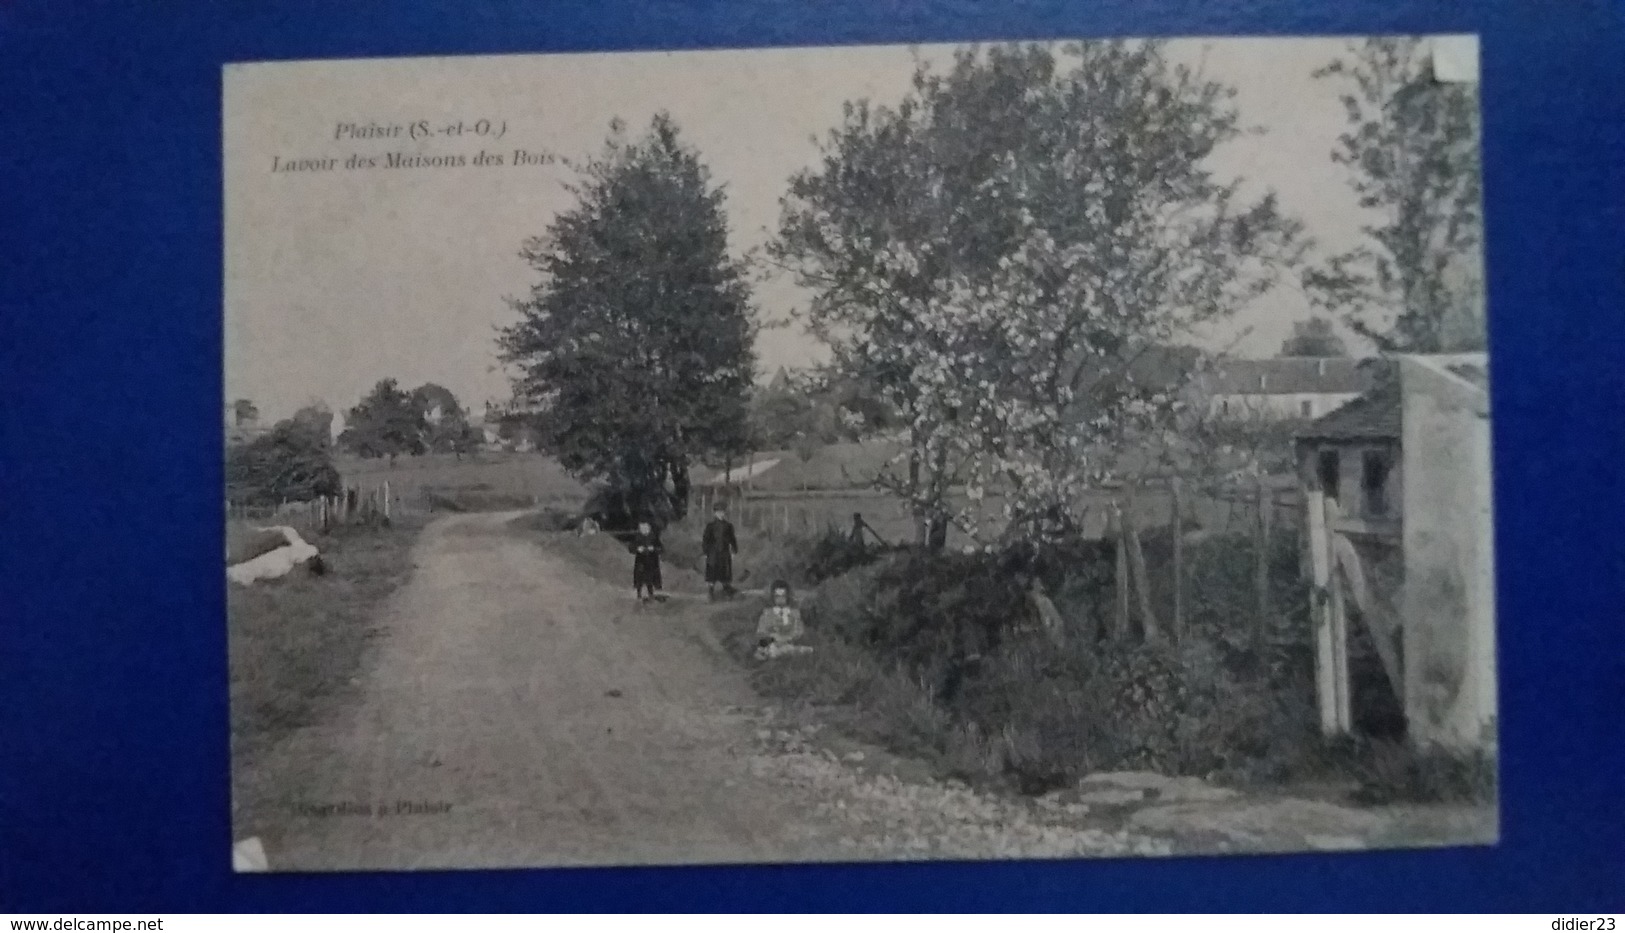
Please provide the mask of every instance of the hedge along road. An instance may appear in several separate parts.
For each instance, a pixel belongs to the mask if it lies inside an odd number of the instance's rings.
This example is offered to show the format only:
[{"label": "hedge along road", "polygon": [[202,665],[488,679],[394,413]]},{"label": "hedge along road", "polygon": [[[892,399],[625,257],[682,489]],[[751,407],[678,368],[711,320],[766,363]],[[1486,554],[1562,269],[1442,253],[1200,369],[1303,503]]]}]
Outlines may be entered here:
[{"label": "hedge along road", "polygon": [[[1169,836],[1110,829],[1082,803],[1005,799],[951,783],[894,778],[879,751],[832,753],[822,738],[761,708],[740,667],[716,647],[704,598],[679,594],[667,605],[640,607],[627,587],[602,582],[628,573],[629,556],[609,539],[581,542],[542,538],[508,527],[516,513],[448,515],[427,526],[414,547],[412,578],[383,605],[375,623],[382,632],[349,703],[325,721],[293,732],[237,779],[237,838],[259,837],[272,871],[820,861],[910,857],[976,858],[1154,854],[1170,851]],[[583,574],[582,552],[603,566]],[[1284,849],[1304,846],[1301,838],[1276,840]]]}]

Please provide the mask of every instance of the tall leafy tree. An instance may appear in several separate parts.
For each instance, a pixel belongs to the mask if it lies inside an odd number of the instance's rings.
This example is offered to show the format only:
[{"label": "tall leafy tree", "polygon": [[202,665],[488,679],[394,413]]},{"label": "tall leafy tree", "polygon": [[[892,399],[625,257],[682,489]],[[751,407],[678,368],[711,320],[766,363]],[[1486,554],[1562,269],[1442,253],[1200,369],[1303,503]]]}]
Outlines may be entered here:
[{"label": "tall leafy tree", "polygon": [[521,254],[542,277],[527,296],[512,302],[521,319],[501,332],[499,343],[504,360],[518,371],[514,394],[532,408],[540,443],[578,478],[606,482],[629,502],[629,509],[660,521],[686,513],[690,463],[703,458],[719,459],[748,449],[748,396],[754,369],[754,328],[744,268],[728,251],[724,196],[693,149],[683,144],[673,119],[660,113],[642,138],[629,141],[617,120],[602,152],[577,168],[576,206],[556,216],[544,235],[527,241]]},{"label": "tall leafy tree", "polygon": [[1269,288],[1297,256],[1297,224],[1279,213],[1273,195],[1246,199],[1239,179],[1216,178],[1205,163],[1211,151],[1243,133],[1231,89],[1165,57],[1160,43],[1111,41],[1064,46],[1018,45],[960,50],[946,74],[918,68],[910,92],[893,108],[855,101],[824,143],[822,163],[793,178],[772,254],[814,292],[807,316],[812,330],[832,345],[838,368],[876,387],[908,425],[907,467],[882,479],[914,504],[923,542],[939,548],[945,542],[950,485],[967,480],[974,496],[990,473],[1017,491],[1014,521],[1031,527],[1040,515],[1067,521],[1077,490],[1102,468],[1088,454],[1155,411],[1134,385],[1129,370],[1138,354],[1232,311]]},{"label": "tall leafy tree", "polygon": [[325,436],[319,438],[307,424],[296,417],[277,423],[270,431],[244,443],[227,447],[225,474],[228,498],[237,503],[251,505],[273,505],[283,501],[305,501],[319,497],[338,494],[341,487],[340,475],[332,462]]},{"label": "tall leafy tree", "polygon": [[1341,97],[1349,125],[1330,157],[1350,170],[1350,185],[1373,219],[1363,227],[1363,243],[1305,271],[1302,283],[1320,307],[1343,318],[1351,327],[1386,351],[1433,352],[1483,348],[1484,343],[1479,93],[1475,82],[1438,82],[1432,73],[1430,45],[1426,38],[1372,38],[1351,46],[1347,54],[1316,72],[1317,77],[1341,82],[1347,90]]},{"label": "tall leafy tree", "polygon": [[397,456],[421,454],[425,451],[423,417],[410,394],[400,389],[395,379],[385,379],[378,382],[368,395],[347,413],[345,429],[339,438],[340,445],[362,457],[387,457],[392,464]]},{"label": "tall leafy tree", "polygon": [[333,412],[325,403],[318,400],[307,404],[296,411],[290,420],[295,427],[305,432],[314,444],[325,448],[332,444],[332,432]]},{"label": "tall leafy tree", "polygon": [[430,451],[456,454],[458,459],[475,445],[476,438],[467,413],[451,391],[437,384],[427,383],[411,392],[412,401],[422,421],[424,446]]},{"label": "tall leafy tree", "polygon": [[1283,357],[1342,357],[1348,355],[1346,344],[1336,332],[1331,321],[1321,317],[1311,317],[1294,325],[1293,334],[1283,342],[1279,355]]}]

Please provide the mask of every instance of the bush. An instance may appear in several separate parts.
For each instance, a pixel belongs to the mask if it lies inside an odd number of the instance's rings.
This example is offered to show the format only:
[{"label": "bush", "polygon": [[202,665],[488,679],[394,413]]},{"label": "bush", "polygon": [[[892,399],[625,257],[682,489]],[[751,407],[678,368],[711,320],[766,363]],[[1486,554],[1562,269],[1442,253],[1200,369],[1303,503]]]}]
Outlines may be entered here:
[{"label": "bush", "polygon": [[[1128,768],[1197,775],[1224,774],[1241,779],[1278,780],[1301,769],[1318,743],[1309,655],[1285,645],[1257,653],[1231,636],[1238,622],[1215,617],[1187,630],[1178,645],[1124,644],[1100,637],[1112,603],[1111,545],[1079,541],[1044,551],[1013,549],[995,553],[933,554],[917,551],[893,554],[820,583],[803,604],[810,631],[845,652],[862,651],[890,678],[885,696],[863,694],[872,714],[893,719],[885,740],[898,750],[923,749],[958,777],[1002,780],[1036,794],[1095,770]],[[1027,589],[1036,580],[1051,596],[1069,624],[1064,632],[1045,632],[1032,624]],[[935,713],[923,714],[920,702],[929,703]]]},{"label": "bush", "polygon": [[279,423],[268,433],[245,443],[230,445],[226,452],[225,475],[228,499],[237,504],[256,506],[274,505],[284,501],[305,501],[337,494],[342,486],[340,475],[333,463],[326,436],[290,419]]},{"label": "bush", "polygon": [[852,540],[851,536],[834,527],[830,527],[820,536],[814,540],[806,557],[805,578],[808,583],[815,584],[841,575],[858,568],[872,564],[889,552],[885,549]]},{"label": "bush", "polygon": [[861,640],[851,637],[863,633],[878,596],[876,580],[882,569],[879,565],[869,565],[824,581],[811,591],[802,602],[801,606],[805,621],[810,630],[829,633],[832,637],[847,641]]},{"label": "bush", "polygon": [[1026,595],[1020,581],[1001,571],[1000,562],[987,555],[933,554],[910,550],[883,564],[875,580],[876,597],[866,617],[860,621],[862,640],[888,657],[895,658],[933,683],[952,691],[947,682],[953,669],[972,658],[983,656],[996,649],[1007,629],[1024,615]]},{"label": "bush", "polygon": [[1488,803],[1495,800],[1497,793],[1497,771],[1494,756],[1482,751],[1457,752],[1441,748],[1418,749],[1406,743],[1388,740],[1375,740],[1358,744],[1353,767],[1360,784],[1355,799],[1369,804],[1456,802]]}]

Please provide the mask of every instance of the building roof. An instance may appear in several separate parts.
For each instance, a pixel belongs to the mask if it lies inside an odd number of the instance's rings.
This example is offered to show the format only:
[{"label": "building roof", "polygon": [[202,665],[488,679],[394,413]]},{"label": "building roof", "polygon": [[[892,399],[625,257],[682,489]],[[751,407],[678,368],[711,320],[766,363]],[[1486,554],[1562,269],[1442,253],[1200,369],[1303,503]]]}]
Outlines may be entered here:
[{"label": "building roof", "polygon": [[1396,379],[1384,382],[1365,394],[1316,419],[1296,432],[1296,438],[1308,440],[1400,439],[1402,432],[1402,398],[1400,385]]},{"label": "building roof", "polygon": [[1224,358],[1215,362],[1208,384],[1214,394],[1232,395],[1317,394],[1358,394],[1372,389],[1375,379],[1363,360],[1345,357],[1280,357],[1269,359],[1240,359]]}]

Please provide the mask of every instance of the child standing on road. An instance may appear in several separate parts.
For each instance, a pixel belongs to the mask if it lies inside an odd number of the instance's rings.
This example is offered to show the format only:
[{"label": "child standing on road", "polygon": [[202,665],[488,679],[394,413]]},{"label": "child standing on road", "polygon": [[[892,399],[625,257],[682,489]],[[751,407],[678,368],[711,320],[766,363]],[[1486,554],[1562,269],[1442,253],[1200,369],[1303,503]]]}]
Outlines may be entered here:
[{"label": "child standing on road", "polygon": [[716,599],[719,586],[725,598],[734,594],[732,583],[733,575],[732,559],[738,548],[734,526],[727,519],[724,505],[718,504],[714,510],[714,518],[703,528],[702,547],[705,557],[705,578],[711,599]]},{"label": "child standing on road", "polygon": [[793,654],[810,653],[811,648],[794,643],[806,633],[800,612],[793,604],[790,587],[787,581],[774,581],[770,588],[770,605],[764,609],[758,621],[757,629],[758,645],[755,655],[760,661]]},{"label": "child standing on road", "polygon": [[658,533],[654,531],[649,521],[641,520],[631,546],[634,555],[633,582],[636,596],[646,602],[664,596],[659,592],[662,588],[660,557],[662,547]]}]

